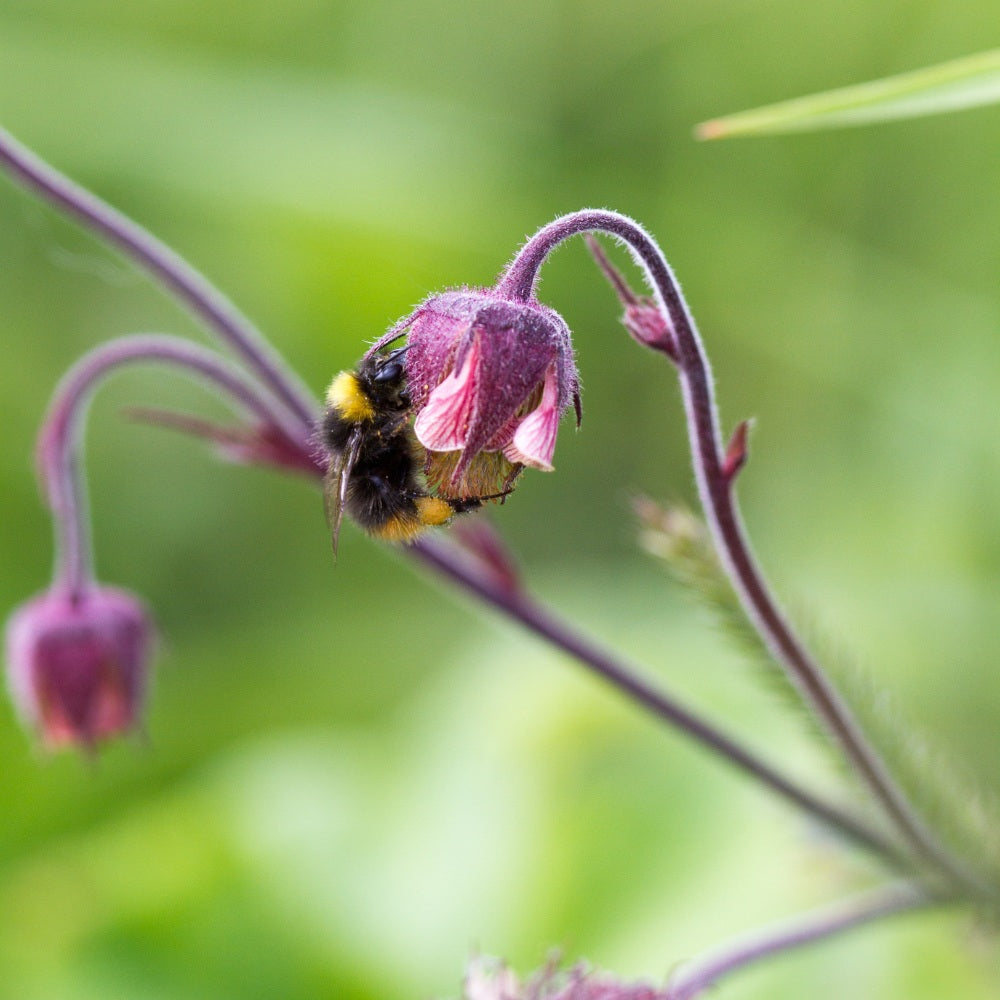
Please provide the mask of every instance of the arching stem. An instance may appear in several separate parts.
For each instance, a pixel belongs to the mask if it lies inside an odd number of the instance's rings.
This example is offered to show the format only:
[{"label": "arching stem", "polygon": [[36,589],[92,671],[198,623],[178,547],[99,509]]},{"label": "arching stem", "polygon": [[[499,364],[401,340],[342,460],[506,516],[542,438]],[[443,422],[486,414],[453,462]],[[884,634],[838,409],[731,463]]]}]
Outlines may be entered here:
[{"label": "arching stem", "polygon": [[947,902],[926,894],[921,888],[910,883],[902,882],[862,893],[849,900],[830,905],[760,932],[742,937],[683,967],[673,978],[662,1000],[693,1000],[715,985],[722,978],[780,954],[826,939],[879,920]]},{"label": "arching stem", "polygon": [[773,767],[674,698],[653,687],[617,655],[600,647],[574,627],[561,621],[522,589],[503,585],[493,574],[483,571],[452,546],[430,539],[422,539],[408,548],[415,557],[510,619],[569,655],[641,707],[830,828],[900,870],[909,870],[909,859],[895,844],[850,812],[824,801],[779,773]]},{"label": "arching stem", "polygon": [[783,665],[808,704],[814,710],[875,800],[880,803],[916,857],[949,879],[980,895],[988,890],[944,849],[920,818],[828,678],[788,624],[756,562],[743,527],[731,475],[726,474],[726,460],[718,424],[711,371],[704,348],[678,284],[657,243],[637,222],[616,213],[599,210],[584,210],[555,220],[531,237],[499,279],[495,291],[515,301],[531,301],[542,264],[554,248],[572,236],[592,232],[606,233],[626,245],[643,271],[659,305],[667,317],[675,356],[661,348],[677,366],[681,384],[695,474],[704,510],[720,555],[744,608],[776,660]]},{"label": "arching stem", "polygon": [[128,336],[107,342],[80,359],[63,378],[55,392],[39,434],[37,452],[39,470],[54,517],[56,538],[56,581],[75,601],[94,580],[88,514],[81,467],[82,431],[91,394],[99,382],[117,368],[131,363],[150,362],[170,365],[209,384],[231,401],[242,415],[286,438],[289,449],[308,451],[310,429],[291,416],[229,361],[209,350],[181,338],[153,334]]}]

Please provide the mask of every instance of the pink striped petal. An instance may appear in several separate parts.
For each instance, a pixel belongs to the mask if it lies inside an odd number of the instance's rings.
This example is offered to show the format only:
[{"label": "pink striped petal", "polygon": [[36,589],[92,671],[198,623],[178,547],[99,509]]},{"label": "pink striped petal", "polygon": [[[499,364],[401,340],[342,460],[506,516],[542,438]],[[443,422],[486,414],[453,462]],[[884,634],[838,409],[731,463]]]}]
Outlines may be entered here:
[{"label": "pink striped petal", "polygon": [[477,337],[469,348],[460,371],[451,373],[431,393],[424,407],[417,416],[414,425],[415,434],[422,445],[430,451],[450,451],[462,449],[465,445],[474,410],[480,350]]},{"label": "pink striped petal", "polygon": [[551,366],[546,373],[542,398],[537,408],[531,412],[518,424],[511,442],[504,447],[504,455],[511,461],[546,471],[551,471],[560,415],[557,404],[558,394],[557,373]]}]

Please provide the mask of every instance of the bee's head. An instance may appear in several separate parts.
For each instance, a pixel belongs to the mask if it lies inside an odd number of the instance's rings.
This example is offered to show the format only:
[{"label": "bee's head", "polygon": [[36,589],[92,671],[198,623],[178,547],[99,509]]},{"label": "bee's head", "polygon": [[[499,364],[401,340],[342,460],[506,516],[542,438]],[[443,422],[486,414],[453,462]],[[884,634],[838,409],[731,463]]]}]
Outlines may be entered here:
[{"label": "bee's head", "polygon": [[406,383],[404,357],[407,347],[402,347],[383,354],[376,354],[363,360],[357,371],[365,390],[375,403],[384,407],[400,410],[407,409],[410,405],[410,400],[406,390]]}]

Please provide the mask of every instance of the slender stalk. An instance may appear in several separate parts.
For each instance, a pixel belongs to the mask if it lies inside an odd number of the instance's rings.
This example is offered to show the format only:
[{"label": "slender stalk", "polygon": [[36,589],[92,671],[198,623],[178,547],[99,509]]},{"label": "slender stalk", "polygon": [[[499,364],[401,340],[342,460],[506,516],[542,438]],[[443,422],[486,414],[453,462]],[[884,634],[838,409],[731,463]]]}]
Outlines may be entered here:
[{"label": "slender stalk", "polygon": [[287,412],[229,362],[213,352],[181,338],[151,334],[125,337],[107,342],[80,359],[63,378],[55,392],[38,437],[39,468],[54,515],[56,538],[56,581],[76,600],[93,580],[93,571],[87,506],[80,465],[83,426],[89,401],[97,383],[117,368],[135,362],[156,362],[172,365],[221,389],[237,408],[256,423],[275,428],[288,439],[289,447],[309,451],[308,429],[293,421]]},{"label": "slender stalk", "polygon": [[46,163],[4,129],[0,128],[0,163],[14,179],[112,244],[126,256],[146,270],[162,285],[183,302],[242,357],[248,366],[274,394],[291,415],[308,424],[317,409],[312,395],[262,334],[234,304],[179,255],[142,227]]},{"label": "slender stalk", "polygon": [[541,229],[524,246],[497,282],[496,292],[517,301],[531,301],[542,263],[554,248],[569,237],[588,232],[604,232],[625,243],[645,275],[672,328],[697,483],[705,513],[721,556],[743,605],[773,655],[785,668],[876,800],[880,803],[916,855],[946,875],[950,880],[984,892],[978,880],[948,854],[924,824],[830,681],[788,624],[759,568],[744,531],[731,476],[726,474],[710,368],[704,348],[678,284],[657,243],[634,221],[611,211],[585,210],[558,219]]},{"label": "slender stalk", "polygon": [[826,802],[786,778],[760,758],[673,698],[655,689],[632,667],[586,638],[575,628],[559,620],[522,590],[502,585],[494,575],[477,571],[450,546],[431,540],[419,540],[406,550],[419,560],[509,618],[568,654],[652,714],[685,734],[701,745],[839,833],[902,870],[909,869],[908,860],[891,841],[857,817],[839,807]]},{"label": "slender stalk", "polygon": [[885,918],[940,904],[944,901],[930,896],[911,883],[903,882],[860,894],[849,900],[828,906],[766,930],[734,940],[701,959],[692,963],[673,978],[662,1000],[692,1000],[717,983],[721,978],[779,954],[808,945]]}]

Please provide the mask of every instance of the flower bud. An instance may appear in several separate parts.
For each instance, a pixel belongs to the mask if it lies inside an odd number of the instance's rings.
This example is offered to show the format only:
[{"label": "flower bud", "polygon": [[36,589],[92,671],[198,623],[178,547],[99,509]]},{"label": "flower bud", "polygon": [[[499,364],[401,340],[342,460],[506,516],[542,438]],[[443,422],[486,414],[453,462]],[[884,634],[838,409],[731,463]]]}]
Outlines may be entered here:
[{"label": "flower bud", "polygon": [[444,496],[481,496],[507,488],[524,465],[551,471],[559,420],[572,401],[580,418],[579,383],[568,326],[555,311],[537,302],[511,301],[488,291],[451,291],[430,298],[417,310],[410,328],[406,359],[408,388],[416,416],[414,430],[420,443],[429,451],[427,478]]},{"label": "flower bud", "polygon": [[132,729],[142,710],[155,632],[142,603],[123,591],[91,585],[75,598],[56,588],[39,595],[17,609],[7,623],[6,656],[8,682],[13,700],[24,722],[37,730],[45,746],[51,749],[67,746],[91,748],[100,741]]},{"label": "flower bud", "polygon": [[612,286],[625,309],[622,321],[629,334],[641,345],[663,352],[676,363],[679,359],[675,334],[669,318],[665,311],[651,298],[637,295],[629,286],[622,274],[612,264],[596,238],[589,234],[585,240],[598,265]]}]

